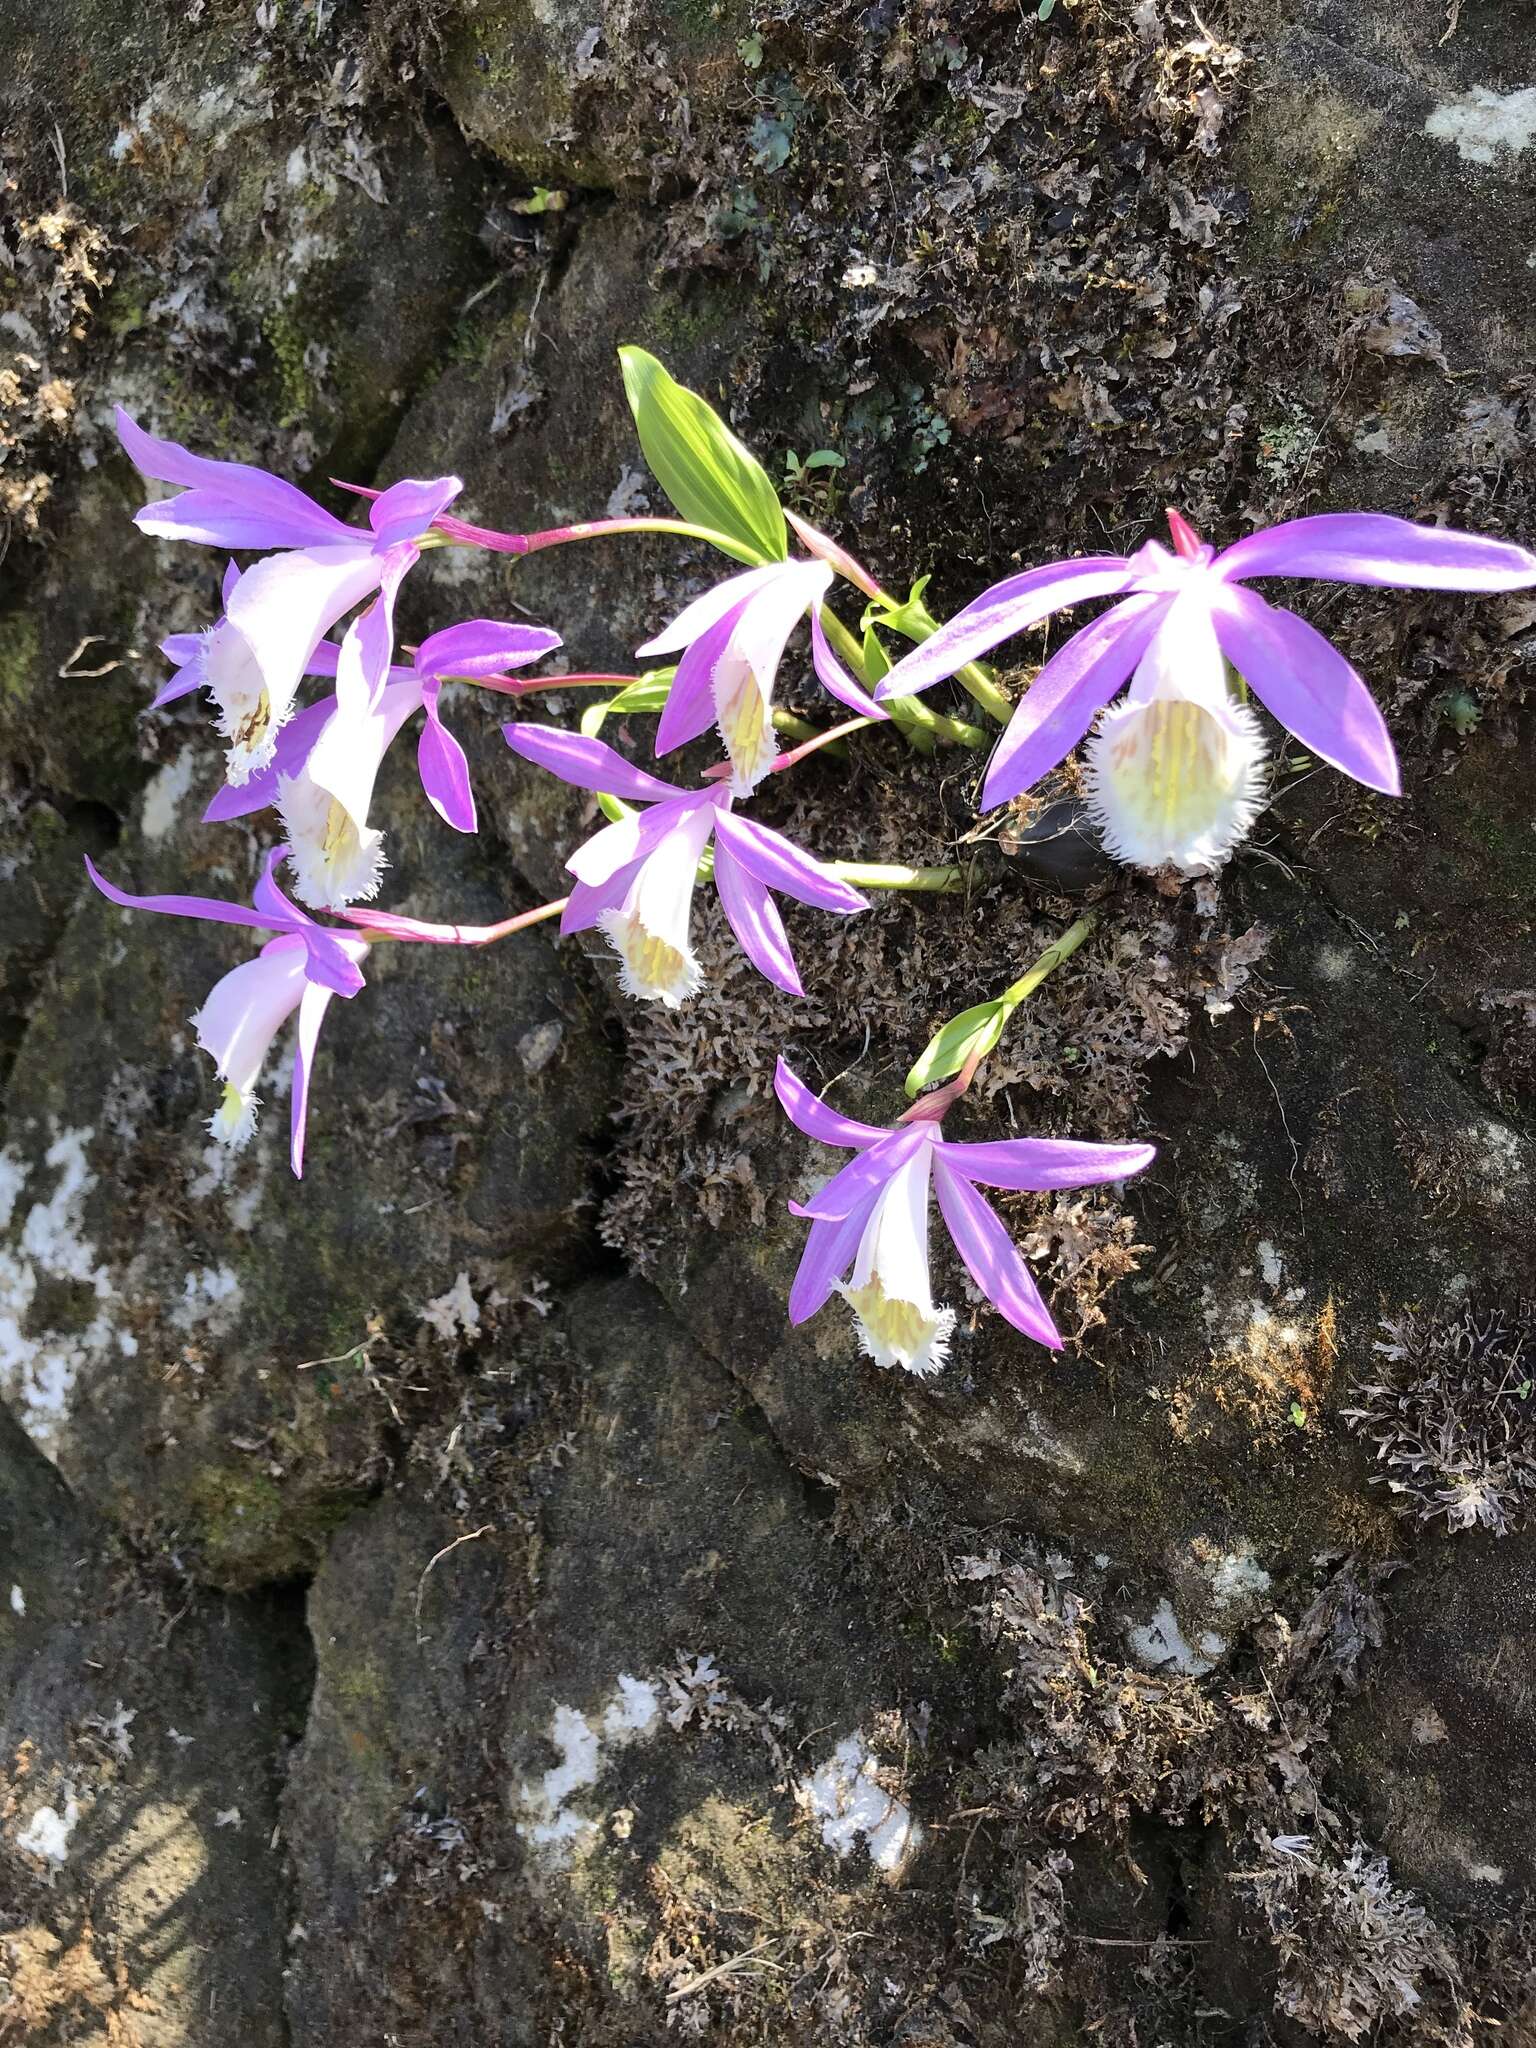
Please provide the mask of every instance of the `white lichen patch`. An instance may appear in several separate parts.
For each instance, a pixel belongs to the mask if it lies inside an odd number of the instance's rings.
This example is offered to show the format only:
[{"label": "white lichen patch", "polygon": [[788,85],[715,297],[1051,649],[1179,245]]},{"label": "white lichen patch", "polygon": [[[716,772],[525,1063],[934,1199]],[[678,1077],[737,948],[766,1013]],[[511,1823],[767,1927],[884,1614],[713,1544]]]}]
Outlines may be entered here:
[{"label": "white lichen patch", "polygon": [[66,1794],[62,1813],[52,1805],[43,1805],[36,1810],[27,1826],[15,1836],[15,1846],[20,1852],[40,1859],[58,1869],[67,1860],[70,1839],[80,1818],[80,1808],[72,1795]]},{"label": "white lichen patch", "polygon": [[[31,1205],[13,1242],[0,1247],[0,1392],[10,1401],[22,1425],[45,1452],[56,1451],[76,1381],[87,1366],[115,1355],[130,1355],[135,1342],[109,1311],[116,1294],[109,1272],[83,1231],[83,1204],[97,1182],[86,1161],[92,1130],[71,1128],[57,1135],[42,1162],[58,1176],[48,1197]],[[98,1305],[87,1321],[69,1330],[29,1328],[40,1281],[64,1281],[88,1290]],[[0,1208],[14,1218],[29,1175],[11,1153],[0,1159]]]},{"label": "white lichen patch", "polygon": [[481,1311],[473,1293],[467,1271],[461,1271],[449,1290],[425,1304],[419,1311],[420,1320],[430,1326],[446,1341],[453,1341],[461,1332],[466,1336],[472,1335],[480,1327]]},{"label": "white lichen patch", "polygon": [[203,1267],[184,1276],[182,1296],[169,1313],[174,1326],[185,1331],[198,1330],[215,1335],[234,1326],[241,1304],[241,1287],[235,1271],[228,1264],[215,1267]]},{"label": "white lichen patch", "polygon": [[13,1613],[20,1617],[24,1617],[27,1611],[25,1595],[22,1587],[18,1584],[13,1584],[10,1589],[10,1605]]},{"label": "white lichen patch", "polygon": [[882,1766],[857,1731],[840,1740],[831,1758],[818,1772],[796,1784],[796,1800],[821,1826],[822,1841],[844,1859],[862,1834],[871,1864],[885,1876],[897,1877],[922,1839],[922,1831],[904,1802],[881,1781]]},{"label": "white lichen patch", "polygon": [[1437,106],[1426,120],[1424,132],[1431,137],[1454,146],[1464,161],[1483,166],[1492,165],[1501,153],[1520,154],[1536,142],[1536,86],[1530,86],[1504,95],[1485,87],[1474,87],[1470,92]]},{"label": "white lichen patch", "polygon": [[1188,1641],[1170,1600],[1162,1599],[1144,1624],[1127,1626],[1126,1639],[1132,1655],[1144,1668],[1155,1671],[1171,1669],[1190,1677],[1203,1676],[1212,1670],[1216,1661],[1226,1648],[1225,1640],[1209,1630],[1200,1637],[1198,1647]]},{"label": "white lichen patch", "polygon": [[163,840],[175,827],[183,803],[191,788],[196,761],[191,750],[186,750],[174,761],[158,769],[145,791],[141,814],[141,826],[145,838],[151,841]]},{"label": "white lichen patch", "polygon": [[1245,1548],[1223,1554],[1211,1561],[1206,1568],[1212,1592],[1218,1603],[1227,1608],[1250,1608],[1262,1601],[1271,1588],[1271,1576],[1257,1562],[1250,1550]]},{"label": "white lichen patch", "polygon": [[524,1782],[516,1797],[528,1816],[518,1824],[519,1834],[544,1852],[547,1861],[560,1868],[577,1842],[597,1832],[602,1816],[582,1811],[572,1803],[578,1793],[587,1791],[598,1783],[607,1754],[654,1732],[660,1719],[660,1695],[651,1682],[620,1672],[613,1693],[594,1720],[566,1703],[556,1703],[546,1735],[560,1760],[535,1781]]}]

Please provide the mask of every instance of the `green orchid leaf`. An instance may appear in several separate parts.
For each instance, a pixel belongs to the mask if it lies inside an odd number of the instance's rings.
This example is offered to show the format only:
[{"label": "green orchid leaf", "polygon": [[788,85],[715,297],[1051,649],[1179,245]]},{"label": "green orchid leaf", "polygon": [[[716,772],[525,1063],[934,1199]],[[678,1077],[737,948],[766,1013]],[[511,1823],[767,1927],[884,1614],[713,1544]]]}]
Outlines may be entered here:
[{"label": "green orchid leaf", "polygon": [[985,1057],[997,1044],[1014,1005],[1001,997],[970,1008],[950,1020],[937,1032],[909,1072],[904,1085],[907,1098],[915,1098],[925,1085],[947,1079],[958,1073],[972,1056]]},{"label": "green orchid leaf", "polygon": [[777,492],[766,470],[701,397],[676,382],[653,356],[638,347],[624,346],[619,351],[626,393],[644,455],[652,471],[683,520],[704,526],[738,544],[730,551],[755,564],[788,558],[787,530]]}]

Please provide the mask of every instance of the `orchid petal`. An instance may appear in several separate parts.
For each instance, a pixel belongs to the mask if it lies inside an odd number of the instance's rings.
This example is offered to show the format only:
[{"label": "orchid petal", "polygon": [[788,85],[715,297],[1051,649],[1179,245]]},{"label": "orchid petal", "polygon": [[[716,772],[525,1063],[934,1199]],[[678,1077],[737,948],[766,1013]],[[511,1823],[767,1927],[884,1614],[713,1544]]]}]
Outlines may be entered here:
[{"label": "orchid petal", "polygon": [[177,894],[136,895],[118,888],[103,878],[88,855],[82,857],[91,882],[107,899],[120,907],[268,930],[283,931],[296,929],[301,920],[297,912],[279,917],[222,900]]},{"label": "orchid petal", "polygon": [[189,661],[163,684],[149,705],[149,710],[158,710],[198,689],[204,680],[200,667]]},{"label": "orchid petal", "polygon": [[203,643],[204,635],[200,632],[169,635],[159,643],[159,651],[179,667],[194,659]]},{"label": "orchid petal", "polygon": [[227,547],[260,549],[322,546],[349,537],[352,531],[296,487],[254,466],[197,457],[178,444],[148,434],[120,406],[114,414],[118,436],[131,460],[145,477],[185,487],[181,496],[145,506],[135,516],[135,523],[147,534]]},{"label": "orchid petal", "polygon": [[781,917],[766,887],[735,861],[724,846],[716,846],[713,874],[717,892],[729,923],[746,957],[768,981],[791,995],[803,996],[804,992]]},{"label": "orchid petal", "polygon": [[829,643],[821,620],[819,603],[810,606],[810,619],[813,665],[817,676],[825,689],[838,701],[863,716],[879,720],[888,719],[891,715],[865,691],[838,661]]},{"label": "orchid petal", "polygon": [[648,855],[642,854],[619,868],[600,882],[590,884],[576,881],[571,889],[560,921],[559,932],[562,937],[574,935],[595,927],[604,911],[621,908]]},{"label": "orchid petal", "polygon": [[938,1155],[954,1175],[995,1188],[1035,1191],[1072,1189],[1126,1179],[1145,1170],[1155,1157],[1155,1148],[1146,1144],[1121,1146],[1055,1139],[1018,1139],[976,1143],[940,1141]]},{"label": "orchid petal", "polygon": [[869,907],[866,899],[824,866],[775,831],[722,809],[715,825],[718,843],[728,848],[742,867],[766,887],[801,902],[840,914],[851,914]]},{"label": "orchid petal", "polygon": [[788,1118],[800,1131],[823,1144],[846,1149],[864,1150],[888,1134],[884,1129],[847,1118],[829,1107],[800,1080],[781,1057],[777,1060],[774,1079],[775,1093]]},{"label": "orchid petal", "polygon": [[1218,555],[1214,575],[1229,582],[1266,574],[1376,586],[1482,592],[1506,591],[1536,585],[1536,555],[1512,542],[1416,523],[1385,514],[1338,513],[1312,515],[1255,531]]},{"label": "orchid petal", "polygon": [[290,1165],[295,1177],[302,1178],[310,1083],[320,1030],[332,997],[332,990],[310,982],[305,988],[299,1004],[293,1070],[290,1127]]},{"label": "orchid petal", "polygon": [[1157,593],[1127,597],[1109,613],[1080,630],[1043,667],[1019,703],[992,756],[981,795],[980,809],[991,809],[1030,787],[1067,755],[1087,731],[1095,716],[1131,675],[1168,612],[1172,600]]},{"label": "orchid petal", "polygon": [[474,833],[477,828],[477,814],[466,755],[458,739],[442,724],[433,694],[427,700],[427,714],[418,743],[418,771],[424,793],[445,824],[462,833]]},{"label": "orchid petal", "polygon": [[299,774],[336,707],[334,697],[328,697],[296,713],[278,734],[272,759],[264,768],[253,772],[243,784],[222,786],[203,813],[203,822],[225,822],[260,810],[277,802],[279,779]]},{"label": "orchid petal", "polygon": [[879,701],[920,691],[949,676],[981,654],[1061,609],[1093,598],[1117,595],[1130,588],[1137,572],[1134,564],[1120,557],[1086,557],[1036,568],[993,585],[895,665],[874,692]]},{"label": "orchid petal", "polygon": [[575,786],[633,801],[654,802],[688,793],[632,765],[602,741],[559,728],[513,722],[501,727],[507,744],[516,754]]},{"label": "orchid petal", "polygon": [[875,1194],[843,1218],[815,1220],[812,1224],[788,1300],[788,1319],[793,1326],[803,1323],[820,1310],[856,1257],[859,1244],[879,1194]]},{"label": "orchid petal", "polygon": [[934,1183],[940,1209],[955,1246],[977,1286],[1009,1323],[1049,1349],[1060,1350],[1063,1342],[1016,1245],[986,1200],[966,1181],[948,1170],[941,1155],[934,1164]]},{"label": "orchid petal", "polygon": [[229,600],[228,619],[248,644],[269,697],[271,718],[280,726],[320,641],[333,625],[378,586],[383,564],[364,542],[353,540],[343,544],[271,556],[245,571]]},{"label": "orchid petal", "polygon": [[825,1219],[844,1216],[871,1193],[876,1193],[906,1161],[926,1144],[934,1143],[934,1125],[915,1123],[887,1130],[876,1144],[859,1153],[803,1204],[792,1201],[788,1205],[793,1215]]},{"label": "orchid petal", "polygon": [[379,548],[391,548],[401,543],[416,541],[424,535],[438,516],[462,491],[464,485],[458,477],[449,476],[429,481],[403,480],[385,490],[369,506],[369,520]]},{"label": "orchid petal", "polygon": [[510,622],[475,619],[432,634],[418,646],[414,664],[419,675],[478,677],[496,675],[543,657],[561,647],[561,636],[546,628]]},{"label": "orchid petal", "polygon": [[1345,657],[1318,631],[1294,613],[1271,606],[1252,592],[1228,586],[1212,599],[1212,618],[1222,650],[1274,717],[1315,754],[1367,786],[1395,796],[1402,792],[1396,752],[1384,719],[1367,686]]},{"label": "orchid petal", "polygon": [[729,614],[737,610],[748,597],[783,573],[784,563],[776,562],[725,579],[689,603],[664,630],[636,650],[640,657],[677,652],[689,646],[707,630]]},{"label": "orchid petal", "polygon": [[686,800],[661,801],[645,812],[632,812],[600,829],[571,854],[564,866],[584,886],[600,886],[621,868],[645,857],[675,826],[680,811],[695,807]]},{"label": "orchid petal", "polygon": [[711,623],[689,646],[678,663],[657,727],[654,750],[657,758],[699,737],[715,721],[716,711],[712,687],[714,671],[726,651],[742,612],[739,606]]}]

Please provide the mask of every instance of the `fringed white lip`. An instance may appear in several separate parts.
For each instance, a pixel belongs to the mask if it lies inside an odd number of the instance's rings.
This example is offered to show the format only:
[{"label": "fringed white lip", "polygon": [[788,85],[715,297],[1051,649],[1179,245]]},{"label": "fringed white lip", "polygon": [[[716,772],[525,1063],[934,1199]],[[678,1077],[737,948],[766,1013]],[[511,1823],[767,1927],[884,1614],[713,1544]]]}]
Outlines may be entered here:
[{"label": "fringed white lip", "polygon": [[299,941],[286,941],[237,966],[217,982],[200,1010],[190,1020],[198,1043],[213,1059],[224,1088],[219,1106],[207,1126],[214,1139],[239,1150],[255,1130],[259,1101],[254,1088],[275,1037],[297,1007],[305,989],[305,949]]},{"label": "fringed white lip", "polygon": [[1248,834],[1261,807],[1266,787],[1266,747],[1257,717],[1250,708],[1233,703],[1216,711],[1186,699],[1158,698],[1144,705],[1127,700],[1108,708],[1085,750],[1086,798],[1106,849],[1116,860],[1152,871],[1169,865],[1186,874],[1207,873],[1219,866]]},{"label": "fringed white lip", "polygon": [[772,721],[772,674],[762,678],[748,657],[731,644],[718,663],[712,681],[717,726],[732,769],[731,787],[733,795],[746,795],[768,774],[779,751]]},{"label": "fringed white lip", "polygon": [[1118,861],[1152,870],[1170,866],[1190,875],[1218,868],[1251,828],[1264,796],[1266,747],[1256,714],[1229,696],[1224,661],[1198,581],[1192,577],[1189,592],[1175,601],[1142,658],[1126,698],[1105,710],[1084,754],[1087,801],[1106,848]]},{"label": "fringed white lip", "polygon": [[689,927],[699,860],[715,824],[715,807],[707,803],[685,812],[645,860],[619,908],[603,910],[596,921],[619,958],[621,987],[627,994],[675,1009],[697,992],[704,978],[691,946]]},{"label": "fringed white lip", "polygon": [[882,1191],[862,1235],[850,1279],[838,1288],[854,1311],[863,1350],[880,1367],[900,1366],[920,1377],[936,1374],[945,1364],[956,1312],[933,1303],[929,1271],[928,1220],[931,1152],[926,1145],[893,1174]]},{"label": "fringed white lip", "polygon": [[383,833],[367,824],[376,777],[386,751],[403,724],[422,704],[422,687],[416,680],[388,685],[375,702],[339,707],[327,721],[300,774],[279,779],[277,805],[287,832],[297,895],[313,909],[335,909],[376,895],[384,868]]},{"label": "fringed white lip", "polygon": [[304,774],[279,779],[277,805],[287,837],[296,893],[304,903],[315,909],[335,909],[352,902],[368,900],[377,894],[385,865],[382,831],[359,824],[341,801]]},{"label": "fringed white lip", "polygon": [[254,650],[237,628],[226,618],[202,632],[195,661],[201,682],[212,697],[218,711],[217,730],[229,743],[225,773],[230,784],[241,785],[271,761],[279,732],[292,704],[273,705]]}]

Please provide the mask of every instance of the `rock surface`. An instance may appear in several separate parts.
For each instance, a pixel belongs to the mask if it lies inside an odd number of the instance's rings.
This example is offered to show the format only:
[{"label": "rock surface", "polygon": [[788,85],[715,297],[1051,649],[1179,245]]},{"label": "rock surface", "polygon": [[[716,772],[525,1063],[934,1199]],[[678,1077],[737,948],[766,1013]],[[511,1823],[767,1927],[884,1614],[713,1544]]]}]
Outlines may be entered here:
[{"label": "rock surface", "polygon": [[[1406,764],[1400,806],[1282,752],[1259,832],[1214,884],[1100,887],[1095,939],[1020,1015],[955,1130],[1152,1138],[1158,1164],[1126,1192],[1006,1204],[1073,1342],[1056,1358],[1012,1335],[939,1260],[960,1321],[948,1370],[920,1384],[864,1360],[838,1303],[793,1333],[782,1312],[801,1232],[784,1207],[826,1170],[771,1102],[778,1053],[851,1113],[884,1120],[927,1033],[998,987],[1081,906],[993,851],[958,896],[887,900],[847,924],[791,912],[806,1001],[766,992],[700,908],[707,991],[677,1016],[623,1004],[597,940],[373,952],[367,990],[327,1019],[303,1184],[289,1180],[279,1077],[251,1148],[231,1160],[205,1137],[213,1086],[187,1024],[239,937],[111,910],[80,879],[87,852],[128,889],[245,892],[271,832],[199,823],[220,762],[195,699],[149,714],[163,636],[212,618],[221,560],[140,537],[110,409],[306,483],[459,473],[467,517],[514,529],[665,506],[636,449],[612,351],[638,341],[721,407],[781,478],[819,446],[848,459],[785,484],[789,502],[944,608],[1045,554],[1135,546],[1174,500],[1208,533],[1351,504],[1536,535],[1536,95],[1527,22],[1479,0],[954,7],[881,0],[311,6],[0,4],[0,1397],[0,2042],[136,2044],[763,2043],[1504,2043],[1536,2037],[1526,1492],[1536,1453],[1526,1341],[1536,1075],[1531,603],[1322,588],[1292,593],[1372,680]],[[381,781],[389,908],[478,923],[549,898],[594,807],[506,755],[498,705],[456,700],[483,829],[461,841],[426,810],[404,757]],[[554,624],[573,670],[609,671],[720,570],[706,549],[656,538],[423,563],[401,600],[407,639],[477,612]],[[975,761],[878,737],[765,793],[760,810],[831,858],[945,860],[974,823]],[[533,714],[574,723],[575,687]],[[642,758],[647,721],[607,729]]]}]

